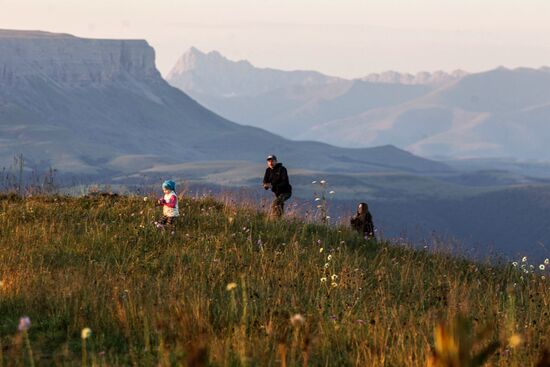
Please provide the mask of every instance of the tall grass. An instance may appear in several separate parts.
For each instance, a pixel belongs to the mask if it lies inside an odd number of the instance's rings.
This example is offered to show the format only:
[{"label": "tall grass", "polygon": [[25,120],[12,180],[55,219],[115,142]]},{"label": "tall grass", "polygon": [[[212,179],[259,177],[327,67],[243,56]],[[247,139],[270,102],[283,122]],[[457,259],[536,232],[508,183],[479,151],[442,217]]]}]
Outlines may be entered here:
[{"label": "tall grass", "polygon": [[[475,263],[441,253],[431,253],[383,243],[368,242],[348,230],[288,220],[273,222],[250,208],[241,208],[209,199],[185,199],[179,204],[183,216],[175,229],[160,231],[151,224],[160,213],[149,200],[138,197],[73,198],[49,196],[22,199],[4,196],[0,204],[0,365],[27,365],[31,362],[17,327],[20,316],[27,315],[33,321],[27,332],[36,365],[157,366],[181,365],[246,366],[425,366],[434,348],[434,330],[441,321],[466,317],[473,333],[483,330],[484,340],[501,342],[487,362],[493,366],[534,366],[549,341],[550,284],[536,272],[523,273],[511,265],[489,265]],[[520,334],[524,343],[513,349],[506,341],[514,334]],[[90,327],[92,333],[85,338],[82,329]],[[483,350],[483,341],[470,348]]]}]

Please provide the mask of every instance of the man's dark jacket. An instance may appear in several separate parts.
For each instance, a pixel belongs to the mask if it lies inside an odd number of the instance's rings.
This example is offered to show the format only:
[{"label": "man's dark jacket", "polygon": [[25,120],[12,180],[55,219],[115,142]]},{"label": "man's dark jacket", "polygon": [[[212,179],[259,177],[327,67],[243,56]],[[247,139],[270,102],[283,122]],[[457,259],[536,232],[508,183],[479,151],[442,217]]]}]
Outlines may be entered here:
[{"label": "man's dark jacket", "polygon": [[292,187],[289,182],[288,174],[286,169],[281,163],[277,163],[273,168],[267,168],[264,176],[263,182],[264,184],[269,183],[271,184],[271,189],[277,196],[283,194],[292,194]]}]

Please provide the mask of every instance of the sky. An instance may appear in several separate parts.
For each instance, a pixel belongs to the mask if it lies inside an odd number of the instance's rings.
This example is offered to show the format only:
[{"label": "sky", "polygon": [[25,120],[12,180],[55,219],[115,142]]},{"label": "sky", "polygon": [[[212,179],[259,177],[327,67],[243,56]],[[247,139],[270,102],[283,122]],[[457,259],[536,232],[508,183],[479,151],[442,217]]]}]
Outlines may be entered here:
[{"label": "sky", "polygon": [[216,50],[233,60],[247,59],[257,66],[293,70],[300,69],[317,70],[330,75],[352,78],[389,70],[409,72],[462,69],[471,72],[487,70],[500,66],[513,67],[538,67],[550,64],[550,0],[294,0],[19,0],[0,0],[0,28],[35,30],[69,33],[82,37],[99,38],[144,38],[156,49],[157,67],[165,76],[182,54],[193,45],[204,51]]}]

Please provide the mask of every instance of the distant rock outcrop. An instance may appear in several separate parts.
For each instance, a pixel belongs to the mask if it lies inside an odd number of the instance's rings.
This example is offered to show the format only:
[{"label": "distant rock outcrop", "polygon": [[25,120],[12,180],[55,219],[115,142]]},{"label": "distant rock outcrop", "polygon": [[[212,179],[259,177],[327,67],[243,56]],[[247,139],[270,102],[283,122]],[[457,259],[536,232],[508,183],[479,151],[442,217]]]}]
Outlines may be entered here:
[{"label": "distant rock outcrop", "polygon": [[56,34],[44,32],[33,32],[0,30],[0,79],[1,83],[13,84],[22,82],[29,78],[39,77],[53,82],[74,85],[91,83],[100,84],[113,81],[126,79],[130,77],[140,80],[154,80],[159,78],[159,73],[156,68],[154,50],[143,40],[109,40],[83,39],[65,34]]},{"label": "distant rock outcrop", "polygon": [[468,73],[462,70],[456,70],[450,73],[442,71],[437,71],[432,73],[428,72],[420,72],[416,74],[405,73],[401,73],[394,71],[389,71],[381,73],[372,73],[361,79],[373,83],[382,83],[405,84],[409,85],[414,84],[423,84],[440,85],[457,80],[467,75]]},{"label": "distant rock outcrop", "polygon": [[[338,78],[326,76],[320,73],[312,71],[284,71],[266,68],[256,68],[246,60],[236,61],[230,61],[215,50],[205,54],[196,48],[192,47],[180,57],[176,64],[166,77],[169,83],[185,91],[212,96],[229,97],[250,96],[269,92],[276,89],[299,85],[321,85],[342,80]],[[203,79],[207,75],[207,80]]]}]

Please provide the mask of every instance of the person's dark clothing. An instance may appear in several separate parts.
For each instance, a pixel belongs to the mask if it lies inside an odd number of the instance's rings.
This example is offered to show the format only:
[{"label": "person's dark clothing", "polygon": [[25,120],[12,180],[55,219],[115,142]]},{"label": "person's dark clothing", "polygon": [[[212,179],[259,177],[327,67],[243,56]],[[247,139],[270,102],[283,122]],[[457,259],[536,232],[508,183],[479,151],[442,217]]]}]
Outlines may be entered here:
[{"label": "person's dark clothing", "polygon": [[271,206],[271,217],[281,217],[284,213],[284,202],[290,198],[292,194],[292,187],[289,182],[288,174],[286,168],[281,163],[277,163],[273,168],[267,168],[264,176],[263,183],[264,185],[269,184],[271,185],[271,189],[275,195],[274,199]]},{"label": "person's dark clothing", "polygon": [[350,223],[352,228],[363,236],[367,238],[375,238],[374,226],[372,216],[368,209],[368,205],[365,203],[361,203],[358,208],[357,213],[351,218]]},{"label": "person's dark clothing", "polygon": [[162,225],[168,225],[172,226],[176,224],[176,221],[177,217],[172,217],[164,216],[160,219],[159,219],[158,223]]},{"label": "person's dark clothing", "polygon": [[292,195],[288,193],[284,193],[282,194],[276,195],[271,205],[271,216],[274,217],[279,218],[277,217],[282,217],[284,213],[284,205],[285,201],[289,199]]},{"label": "person's dark clothing", "polygon": [[277,196],[281,194],[292,194],[292,187],[289,182],[288,174],[286,169],[281,163],[277,163],[273,168],[267,168],[264,175],[263,184],[271,184],[271,189]]}]

